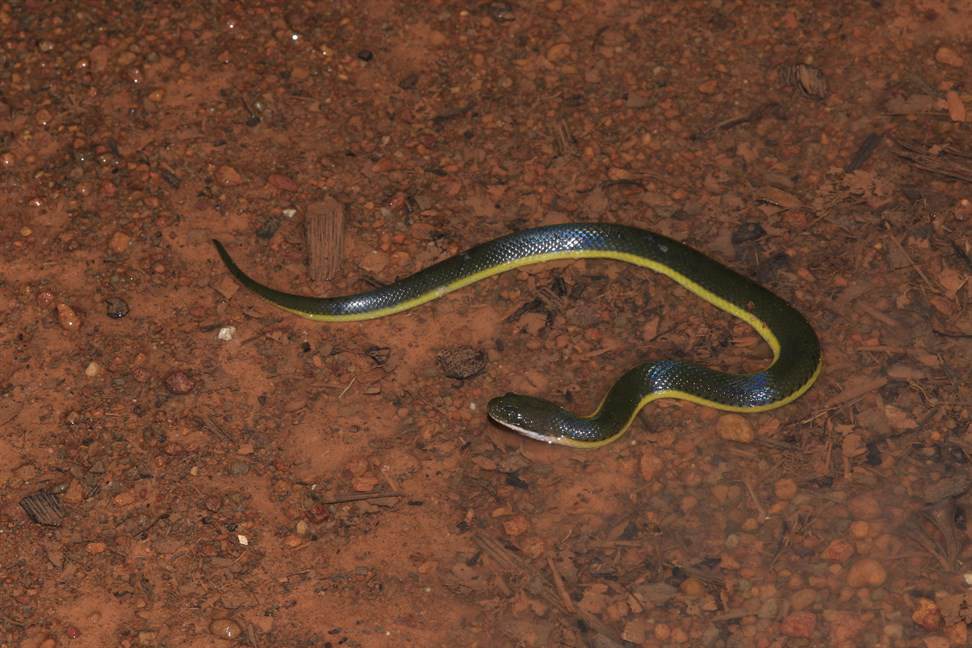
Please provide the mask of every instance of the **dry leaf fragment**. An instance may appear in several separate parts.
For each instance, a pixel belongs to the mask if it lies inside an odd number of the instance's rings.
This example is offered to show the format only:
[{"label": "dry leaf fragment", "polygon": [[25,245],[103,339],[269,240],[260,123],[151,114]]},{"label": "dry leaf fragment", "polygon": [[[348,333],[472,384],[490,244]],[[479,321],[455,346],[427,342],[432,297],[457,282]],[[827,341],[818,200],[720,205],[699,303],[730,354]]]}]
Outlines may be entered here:
[{"label": "dry leaf fragment", "polygon": [[968,276],[951,268],[944,268],[938,275],[938,281],[945,289],[949,295],[954,297],[957,292],[968,282]]},{"label": "dry leaf fragment", "polygon": [[937,101],[935,97],[928,95],[919,95],[904,97],[893,97],[887,103],[886,109],[889,113],[905,115],[925,113],[933,112],[936,108]]},{"label": "dry leaf fragment", "polygon": [[802,206],[802,201],[794,195],[788,192],[772,186],[765,186],[757,191],[756,199],[760,201],[788,209],[798,208]]},{"label": "dry leaf fragment", "polygon": [[936,60],[944,64],[955,67],[964,67],[964,61],[960,55],[954,50],[945,46],[941,46],[936,52],[935,56]]},{"label": "dry leaf fragment", "polygon": [[816,99],[823,99],[829,94],[828,84],[821,70],[817,67],[803,64],[796,65],[784,65],[779,68],[779,75],[782,82],[800,89],[806,96]]},{"label": "dry leaf fragment", "polygon": [[964,103],[958,93],[953,90],[951,90],[946,93],[946,103],[950,119],[955,122],[962,122],[966,121],[967,115],[967,111]]}]

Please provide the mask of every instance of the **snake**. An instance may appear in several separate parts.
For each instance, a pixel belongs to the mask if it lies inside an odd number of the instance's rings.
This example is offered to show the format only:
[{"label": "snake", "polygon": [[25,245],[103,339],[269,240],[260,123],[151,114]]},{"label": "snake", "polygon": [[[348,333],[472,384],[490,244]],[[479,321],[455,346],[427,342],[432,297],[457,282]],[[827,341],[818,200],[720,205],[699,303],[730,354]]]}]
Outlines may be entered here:
[{"label": "snake", "polygon": [[[613,223],[568,223],[524,229],[475,246],[392,283],[349,296],[317,297],[288,293],[263,285],[242,271],[219,241],[212,240],[225,267],[244,287],[282,309],[315,321],[344,322],[381,318],[413,308],[491,276],[528,265],[566,259],[609,259],[644,267],[668,277],[698,297],[750,325],[772,349],[772,362],[763,370],[750,373],[729,373],[679,359],[652,360],[631,368],[620,376],[590,415],[578,416],[553,402],[534,396],[509,393],[489,400],[486,413],[495,423],[532,439],[579,448],[596,448],[616,440],[626,432],[644,405],[661,398],[680,399],[720,410],[744,413],[759,412],[781,407],[797,399],[811,387],[821,371],[822,355],[818,337],[806,318],[787,302],[759,284],[679,241],[641,228]],[[543,356],[550,351],[541,351],[527,364],[544,367],[559,363],[560,357]]]}]

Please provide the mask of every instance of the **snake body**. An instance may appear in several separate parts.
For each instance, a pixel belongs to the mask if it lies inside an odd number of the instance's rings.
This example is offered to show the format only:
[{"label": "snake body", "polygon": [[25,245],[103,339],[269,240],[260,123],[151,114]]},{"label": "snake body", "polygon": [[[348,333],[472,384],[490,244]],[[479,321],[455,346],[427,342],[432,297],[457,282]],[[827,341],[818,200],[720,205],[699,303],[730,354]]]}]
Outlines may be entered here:
[{"label": "snake body", "polygon": [[726,373],[680,360],[657,360],[630,369],[612,386],[596,410],[587,417],[576,416],[553,403],[530,396],[508,394],[490,400],[487,413],[495,422],[529,437],[551,443],[590,448],[604,445],[622,436],[644,404],[659,398],[678,398],[722,410],[752,413],[780,407],[798,398],[813,384],[822,366],[819,340],[807,320],[793,307],[763,287],[701,253],[668,237],[630,226],[602,223],[575,223],[527,229],[483,243],[386,286],[350,296],[322,298],[286,293],[259,283],[242,271],[219,242],[213,241],[224,264],[245,287],[279,307],[306,318],[332,322],[352,321],[383,317],[412,308],[480,280],[522,266],[560,259],[603,258],[631,263],[666,275],[699,297],[751,325],[771,347],[774,361],[764,370],[747,374]]}]

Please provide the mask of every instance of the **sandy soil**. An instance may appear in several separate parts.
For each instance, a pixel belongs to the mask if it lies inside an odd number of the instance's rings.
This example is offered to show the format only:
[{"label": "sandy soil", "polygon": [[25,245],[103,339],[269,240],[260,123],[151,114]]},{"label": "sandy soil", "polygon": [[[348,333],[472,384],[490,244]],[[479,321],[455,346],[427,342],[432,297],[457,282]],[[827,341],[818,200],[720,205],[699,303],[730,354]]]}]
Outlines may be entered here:
[{"label": "sandy soil", "polygon": [[[967,647],[972,610],[972,538],[969,457],[972,452],[972,87],[972,4],[932,0],[851,2],[571,2],[116,3],[25,0],[0,4],[0,616],[0,647],[304,647],[439,646]],[[649,359],[678,356],[733,370],[757,369],[770,355],[753,331],[656,275],[606,262],[552,264],[503,275],[394,318],[332,326],[290,316],[239,288],[218,261],[208,239],[221,238],[250,273],[272,285],[320,295],[346,294],[407,275],[468,246],[526,226],[600,219],[653,229],[689,243],[768,286],[807,314],[824,341],[825,369],[815,388],[786,408],[744,418],[670,401],[647,408],[624,439],[595,452],[545,446],[491,426],[482,410],[492,395],[519,390],[589,410],[622,370]],[[327,199],[341,203],[347,218],[344,261],[334,281],[311,280],[307,272],[306,214]],[[485,370],[468,380],[447,377],[442,360],[463,347],[486,357]]]}]

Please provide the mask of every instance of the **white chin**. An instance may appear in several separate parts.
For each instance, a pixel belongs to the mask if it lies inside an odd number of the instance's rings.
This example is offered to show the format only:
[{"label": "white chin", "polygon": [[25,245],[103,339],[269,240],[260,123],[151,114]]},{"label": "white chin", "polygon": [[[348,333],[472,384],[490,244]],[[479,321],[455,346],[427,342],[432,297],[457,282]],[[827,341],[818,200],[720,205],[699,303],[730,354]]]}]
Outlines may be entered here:
[{"label": "white chin", "polygon": [[532,439],[550,444],[557,444],[566,445],[563,440],[562,440],[557,437],[547,436],[531,430],[508,423],[492,419],[498,424],[506,428]]}]

